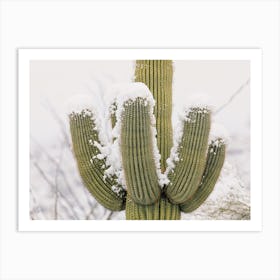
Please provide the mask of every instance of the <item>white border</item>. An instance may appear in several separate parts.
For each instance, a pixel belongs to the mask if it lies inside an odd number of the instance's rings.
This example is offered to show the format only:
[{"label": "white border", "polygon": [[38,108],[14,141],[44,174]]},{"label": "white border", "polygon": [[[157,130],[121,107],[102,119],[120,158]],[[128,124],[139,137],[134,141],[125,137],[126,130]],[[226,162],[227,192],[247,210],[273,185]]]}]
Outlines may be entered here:
[{"label": "white border", "polygon": [[[18,141],[18,165],[19,175],[18,180],[19,184],[18,189],[19,202],[18,209],[18,231],[78,231],[112,231],[262,231],[262,185],[262,54],[261,49],[18,49],[18,92],[19,102],[18,125],[19,138]],[[250,60],[251,112],[251,219],[239,221],[207,220],[163,221],[136,221],[70,220],[65,221],[57,220],[30,220],[29,215],[29,188],[30,184],[29,180],[29,140],[30,131],[29,116],[29,104],[30,60],[124,60],[142,59],[161,59],[184,60]]]}]

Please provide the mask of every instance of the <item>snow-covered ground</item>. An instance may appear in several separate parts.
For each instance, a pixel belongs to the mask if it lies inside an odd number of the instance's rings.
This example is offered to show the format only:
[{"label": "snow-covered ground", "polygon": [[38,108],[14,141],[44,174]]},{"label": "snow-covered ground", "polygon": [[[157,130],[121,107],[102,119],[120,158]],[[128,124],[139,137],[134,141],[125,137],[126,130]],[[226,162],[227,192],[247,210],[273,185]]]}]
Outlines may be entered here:
[{"label": "snow-covered ground", "polygon": [[[31,66],[31,132],[30,207],[30,215],[32,219],[125,219],[124,212],[114,213],[105,209],[95,201],[82,184],[71,150],[71,141],[69,137],[66,109],[69,99],[78,94],[93,94],[97,92],[104,96],[105,104],[108,99],[108,90],[114,83],[127,83],[132,81],[133,73],[133,61],[32,61]],[[191,214],[183,214],[182,219],[250,219],[250,106],[249,63],[245,61],[174,61],[173,96],[173,122],[176,123],[177,115],[185,104],[190,104],[194,99],[206,101],[213,109],[213,121],[222,125],[228,133],[228,140],[226,160],[219,180],[213,192],[202,206]]]}]

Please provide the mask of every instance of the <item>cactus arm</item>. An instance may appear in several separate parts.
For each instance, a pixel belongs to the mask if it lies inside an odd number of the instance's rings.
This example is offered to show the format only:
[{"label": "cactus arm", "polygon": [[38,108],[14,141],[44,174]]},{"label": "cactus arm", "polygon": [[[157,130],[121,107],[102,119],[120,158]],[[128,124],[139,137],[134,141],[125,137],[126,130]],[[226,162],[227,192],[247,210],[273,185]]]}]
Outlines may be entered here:
[{"label": "cactus arm", "polygon": [[136,98],[134,101],[130,100],[125,102],[123,106],[123,111],[121,117],[121,152],[124,174],[128,193],[134,201],[136,203],[143,205],[149,205],[156,202],[160,196],[161,190],[158,183],[155,161],[153,150],[151,122],[150,111],[150,104],[144,98]]},{"label": "cactus arm", "polygon": [[198,187],[203,173],[206,161],[206,154],[208,139],[210,128],[210,113],[208,109],[192,108],[186,117],[183,126],[183,133],[181,141],[177,149],[179,159],[176,163],[174,169],[171,170],[168,175],[170,182],[165,190],[166,195],[172,203],[181,204],[188,200],[194,193]]},{"label": "cactus arm", "polygon": [[160,163],[162,172],[164,172],[167,166],[166,161],[169,156],[173,143],[172,136],[173,138],[171,115],[172,117],[172,88],[173,68],[171,60],[136,60],[135,77],[135,82],[142,82],[146,84],[152,93],[156,103],[154,110],[154,113],[156,118],[157,140],[157,144],[161,155],[161,159]]},{"label": "cactus arm", "polygon": [[189,213],[193,211],[199,207],[207,198],[213,190],[215,185],[217,181],[224,162],[225,156],[225,145],[222,139],[218,139],[211,142],[208,149],[207,160],[205,168],[201,182],[199,187],[192,197],[189,200],[182,204],[180,206],[181,211],[186,212],[184,213]]},{"label": "cactus arm", "polygon": [[95,128],[95,124],[92,112],[86,109],[78,113],[72,113],[69,115],[70,123],[70,128],[73,145],[73,150],[78,166],[79,172],[86,187],[99,203],[103,205],[104,207],[113,211],[119,211],[125,209],[125,191],[119,186],[114,178],[104,177],[105,165],[106,164],[105,159],[98,158],[98,154],[100,154],[100,150],[94,145],[94,141],[99,142],[98,132]]}]

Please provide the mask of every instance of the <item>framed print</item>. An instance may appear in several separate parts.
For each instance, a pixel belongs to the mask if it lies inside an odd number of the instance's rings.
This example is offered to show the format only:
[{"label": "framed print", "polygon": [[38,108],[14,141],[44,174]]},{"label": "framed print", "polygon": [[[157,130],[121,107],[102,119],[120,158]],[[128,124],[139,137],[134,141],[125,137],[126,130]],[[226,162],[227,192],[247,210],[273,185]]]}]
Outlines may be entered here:
[{"label": "framed print", "polygon": [[145,231],[149,230],[176,231],[236,231],[261,230],[261,108],[261,49],[18,49],[19,79],[19,230],[72,230],[76,229],[88,231]]},{"label": "framed print", "polygon": [[0,279],[7,280],[152,280],[246,280],[280,280],[280,247],[279,136],[280,2],[276,0],[215,1],[211,0],[151,1],[99,0],[1,0],[0,5],[0,266]]}]

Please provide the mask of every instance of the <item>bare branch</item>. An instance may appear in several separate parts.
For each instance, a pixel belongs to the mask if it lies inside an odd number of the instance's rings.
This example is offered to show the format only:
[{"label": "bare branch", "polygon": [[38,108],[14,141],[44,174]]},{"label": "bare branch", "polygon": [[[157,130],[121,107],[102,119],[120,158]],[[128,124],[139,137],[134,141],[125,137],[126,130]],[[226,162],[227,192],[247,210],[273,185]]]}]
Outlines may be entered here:
[{"label": "bare branch", "polygon": [[51,115],[53,118],[57,123],[60,128],[60,130],[62,134],[64,140],[66,144],[70,149],[71,147],[71,145],[69,137],[67,131],[66,132],[65,122],[64,122],[56,111],[53,105],[47,100],[45,100],[45,103],[43,105],[46,109],[50,111]]},{"label": "bare branch", "polygon": [[34,162],[33,160],[33,164],[34,166],[37,170],[41,176],[48,184],[52,189],[55,189],[55,184],[50,180],[42,169],[35,160]]},{"label": "bare branch", "polygon": [[109,210],[107,212],[107,216],[105,215],[106,216],[102,218],[105,220],[111,220],[111,218],[114,212]]},{"label": "bare branch", "polygon": [[242,92],[244,88],[245,88],[249,85],[250,81],[250,78],[248,78],[245,83],[242,84],[231,96],[228,100],[227,102],[226,102],[215,111],[214,114],[217,114],[227,107],[235,98],[238,95]]},{"label": "bare branch", "polygon": [[[34,142],[47,157],[48,160],[56,166],[58,166],[57,171],[58,172],[57,176],[60,175],[60,176],[63,180],[65,185],[67,188],[69,192],[69,193],[75,202],[78,207],[84,212],[86,212],[84,207],[77,198],[72,189],[72,185],[69,180],[68,180],[66,175],[62,168],[61,168],[59,163],[62,159],[57,160],[52,156],[50,154],[40,143],[31,136],[32,141],[34,141]],[[61,148],[62,151],[61,154],[64,150],[64,145],[62,145]],[[90,204],[89,202],[89,206],[92,206],[91,202]]]}]

